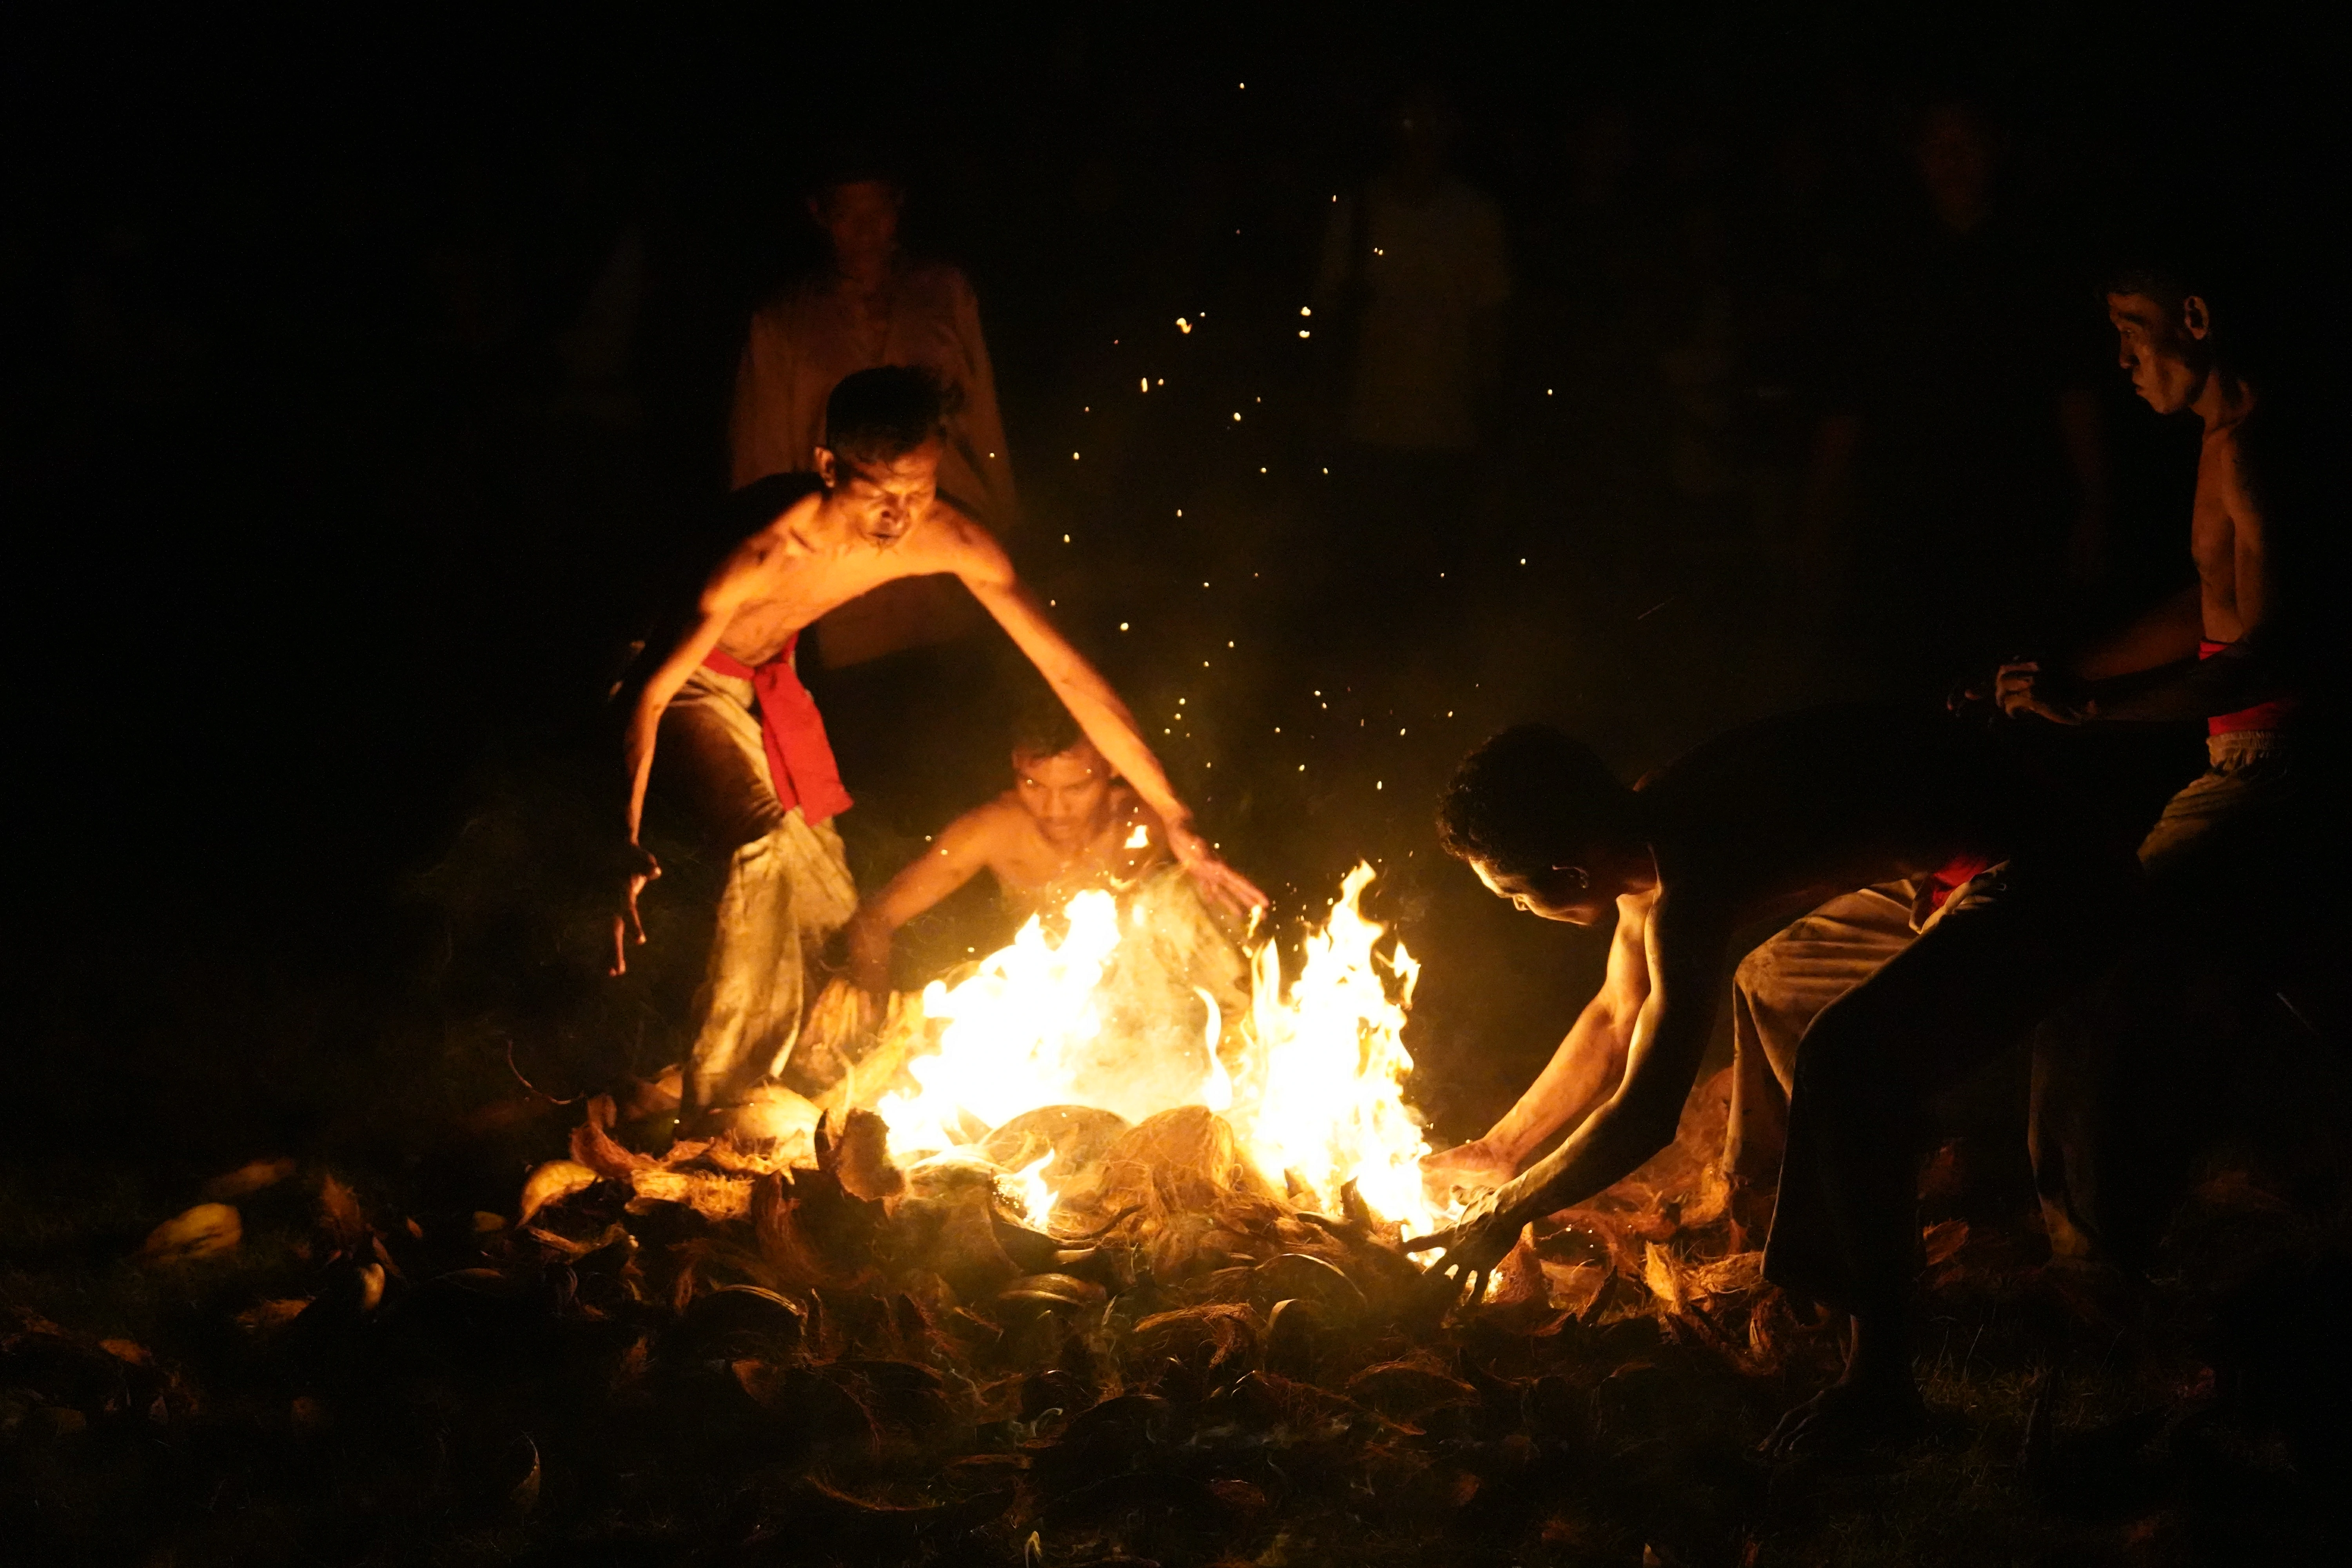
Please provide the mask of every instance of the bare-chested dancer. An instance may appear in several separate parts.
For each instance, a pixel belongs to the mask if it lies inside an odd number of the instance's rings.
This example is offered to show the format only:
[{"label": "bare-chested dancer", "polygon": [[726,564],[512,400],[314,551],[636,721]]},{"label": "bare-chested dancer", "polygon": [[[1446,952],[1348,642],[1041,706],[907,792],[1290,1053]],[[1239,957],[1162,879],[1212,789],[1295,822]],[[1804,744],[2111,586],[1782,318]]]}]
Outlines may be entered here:
[{"label": "bare-chested dancer", "polygon": [[[1477,1291],[1528,1222],[1586,1199],[1623,1177],[1671,1141],[1708,1040],[1731,935],[1752,921],[1793,917],[1842,889],[1915,879],[1969,858],[1989,868],[1954,891],[1917,940],[1819,1016],[1792,1063],[1786,1158],[1765,1261],[1768,1279],[1851,1313],[1855,1328],[1843,1378],[1783,1422],[1782,1442],[1848,1437],[1916,1426],[1921,1408],[1910,1369],[1909,1300],[1916,1263],[1916,1183],[1927,1099],[1994,1054],[2096,969],[2118,929],[2136,879],[2127,856],[2103,851],[2041,775],[1993,738],[1940,716],[1827,708],[1772,719],[1706,742],[1628,790],[1580,742],[1539,726],[1506,731],[1464,761],[1440,807],[1440,837],[1496,894],[1543,918],[1589,925],[1616,919],[1604,983],[1535,1083],[1484,1138],[1427,1163],[1432,1183],[1496,1187],[1448,1234],[1434,1270]],[[1528,1158],[1563,1130],[1566,1141],[1531,1166]]]},{"label": "bare-chested dancer", "polygon": [[[2194,416],[2202,430],[2189,539],[2198,581],[2062,669],[2024,661],[2001,668],[1996,691],[2003,710],[2068,723],[2202,720],[2210,766],[2172,798],[2139,848],[2152,899],[2129,958],[2065,1021],[2071,1047],[2038,1056],[2034,1129],[2038,1152],[2068,1149],[2065,1160],[2042,1159],[2043,1213],[2057,1256],[2144,1268],[2204,1135],[2211,1043],[2227,1030],[2189,998],[2242,985],[2297,940],[2296,924],[2339,898],[2340,881],[2324,868],[2342,846],[2315,813],[2308,690],[2319,617],[2296,609],[2341,581],[2298,559],[2336,522],[2335,508],[2309,493],[2322,472],[2338,467],[2339,440],[2297,422],[2309,415],[2250,375],[2238,321],[2195,271],[2163,266],[2131,268],[2111,282],[2105,303],[2134,390],[2159,415]],[[2252,987],[2267,999],[2277,980]]]},{"label": "bare-chested dancer", "polygon": [[1263,906],[1264,895],[1213,853],[1114,690],[1051,625],[992,535],[936,496],[942,404],[934,384],[919,371],[884,366],[845,378],[828,400],[825,444],[814,451],[814,475],[772,477],[737,493],[758,502],[744,536],[648,643],[620,690],[626,862],[615,889],[613,971],[622,971],[630,941],[644,942],[636,899],[659,868],[637,840],[658,741],[705,821],[732,855],[686,1083],[686,1110],[691,1117],[730,1106],[783,1064],[798,1031],[806,954],[851,915],[856,899],[829,817],[849,805],[813,702],[792,668],[797,634],[827,611],[889,580],[931,574],[957,576],[1028,657],[1102,754],[1158,815],[1166,847],[1211,898],[1236,906]]},{"label": "bare-chested dancer", "polygon": [[852,981],[868,992],[886,991],[895,932],[985,869],[992,874],[1009,908],[1024,916],[1056,905],[1087,888],[1129,886],[1167,859],[1161,820],[1115,772],[1064,710],[1025,716],[1012,750],[1014,786],[949,823],[928,849],[860,907],[847,931]]}]

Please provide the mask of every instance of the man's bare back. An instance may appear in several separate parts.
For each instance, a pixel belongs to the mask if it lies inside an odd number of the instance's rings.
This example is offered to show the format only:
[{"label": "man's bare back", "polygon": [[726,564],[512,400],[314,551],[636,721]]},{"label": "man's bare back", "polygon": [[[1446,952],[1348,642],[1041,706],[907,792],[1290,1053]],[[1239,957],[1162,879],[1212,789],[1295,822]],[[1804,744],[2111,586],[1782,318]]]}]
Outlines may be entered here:
[{"label": "man's bare back", "polygon": [[1581,925],[1617,920],[1604,985],[1538,1080],[1479,1145],[1432,1161],[1430,1176],[1479,1186],[1508,1175],[1554,1131],[1586,1118],[1570,1142],[1514,1182],[1492,1234],[1516,1236],[1510,1214],[1523,1220],[1581,1200],[1623,1176],[1671,1139],[1709,1037],[1726,952],[1735,931],[1763,920],[1790,918],[1853,887],[1928,875],[1957,861],[1988,865],[2041,845],[2068,845],[2083,836],[2072,810],[2011,752],[1944,716],[1868,708],[1824,708],[1768,720],[1708,742],[1626,791],[1622,820],[1561,865],[1516,869],[1455,843],[1486,887],[1532,914]]}]

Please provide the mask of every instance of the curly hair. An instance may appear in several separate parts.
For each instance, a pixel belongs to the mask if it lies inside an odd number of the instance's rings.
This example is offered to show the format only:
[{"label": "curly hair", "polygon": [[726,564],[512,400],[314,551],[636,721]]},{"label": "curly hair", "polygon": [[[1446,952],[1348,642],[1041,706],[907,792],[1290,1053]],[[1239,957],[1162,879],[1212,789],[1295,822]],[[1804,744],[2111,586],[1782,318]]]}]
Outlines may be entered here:
[{"label": "curly hair", "polygon": [[1441,847],[1458,858],[1483,862],[1500,874],[1538,875],[1582,857],[1592,846],[1634,830],[1636,798],[1588,746],[1552,727],[1526,723],[1497,732],[1462,761],[1439,800],[1436,821]]}]

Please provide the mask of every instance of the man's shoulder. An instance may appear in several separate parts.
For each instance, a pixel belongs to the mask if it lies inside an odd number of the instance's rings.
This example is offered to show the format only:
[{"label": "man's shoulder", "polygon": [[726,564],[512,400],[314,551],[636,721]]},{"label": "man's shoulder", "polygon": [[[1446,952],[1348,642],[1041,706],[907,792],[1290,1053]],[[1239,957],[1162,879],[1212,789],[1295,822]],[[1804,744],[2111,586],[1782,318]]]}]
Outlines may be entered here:
[{"label": "man's shoulder", "polygon": [[950,839],[990,857],[1018,843],[1030,820],[1010,790],[970,807],[951,821],[940,836],[942,840]]},{"label": "man's shoulder", "polygon": [[933,570],[952,570],[962,564],[1003,560],[1003,553],[991,531],[943,495],[936,499],[931,509],[900,545],[910,557],[936,563]]},{"label": "man's shoulder", "polygon": [[767,475],[732,490],[719,505],[720,531],[730,536],[730,542],[740,543],[771,528],[796,508],[807,505],[821,498],[824,483],[817,474],[803,472],[788,472]]}]

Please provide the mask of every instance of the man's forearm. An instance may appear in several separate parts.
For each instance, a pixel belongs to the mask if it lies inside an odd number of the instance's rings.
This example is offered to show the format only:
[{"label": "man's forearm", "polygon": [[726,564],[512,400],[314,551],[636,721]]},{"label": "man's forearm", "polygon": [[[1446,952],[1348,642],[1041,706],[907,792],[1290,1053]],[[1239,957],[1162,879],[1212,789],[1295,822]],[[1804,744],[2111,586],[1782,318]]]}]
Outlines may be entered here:
[{"label": "man's forearm", "polygon": [[621,746],[624,831],[629,843],[638,840],[660,715],[657,709],[648,711],[644,692],[631,707],[623,729]]},{"label": "man's forearm", "polygon": [[2083,680],[2095,682],[2158,668],[2195,656],[2201,633],[2201,607],[2199,588],[2194,584],[2168,596],[2118,631],[2096,642],[2072,661],[2074,674]]},{"label": "man's forearm", "polygon": [[1485,1142],[1516,1164],[1522,1163],[1554,1133],[1587,1114],[1612,1089],[1622,1047],[1614,1040],[1615,1018],[1605,1011],[1589,1007],[1531,1085],[1486,1135]]},{"label": "man's forearm", "polygon": [[1507,1184],[1498,1193],[1498,1205],[1505,1210],[1516,1210],[1530,1220],[1586,1200],[1632,1173],[1671,1139],[1671,1131],[1663,1140],[1638,1117],[1628,1113],[1621,1100],[1613,1100],[1601,1105],[1558,1150]]},{"label": "man's forearm", "polygon": [[2258,651],[2242,651],[2242,645],[2191,664],[2183,663],[2162,679],[2112,695],[2095,695],[2091,717],[2097,721],[2137,722],[2186,721],[2235,712],[2290,694],[2293,683],[2277,660]]}]

